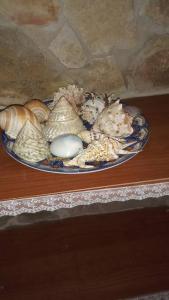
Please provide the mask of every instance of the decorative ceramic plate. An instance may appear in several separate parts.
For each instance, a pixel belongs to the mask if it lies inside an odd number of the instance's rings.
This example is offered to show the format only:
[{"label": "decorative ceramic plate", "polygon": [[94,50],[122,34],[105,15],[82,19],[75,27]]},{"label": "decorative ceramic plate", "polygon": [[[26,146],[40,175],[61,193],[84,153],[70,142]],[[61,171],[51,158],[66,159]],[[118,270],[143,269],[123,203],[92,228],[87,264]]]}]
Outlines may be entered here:
[{"label": "decorative ceramic plate", "polygon": [[[100,171],[111,168],[115,167],[129,160],[142,151],[144,147],[148,140],[149,132],[149,127],[147,122],[144,116],[140,113],[138,113],[133,120],[132,126],[133,128],[133,134],[125,138],[126,142],[133,142],[133,144],[129,146],[126,150],[136,151],[138,152],[125,155],[120,155],[118,159],[107,162],[108,161],[96,162],[89,163],[93,165],[93,168],[87,168],[83,169],[78,167],[65,167],[62,160],[57,160],[51,161],[47,160],[47,159],[37,163],[28,162],[18,157],[12,150],[13,145],[15,140],[11,140],[3,131],[2,136],[2,141],[6,152],[14,159],[20,163],[25,165],[31,168],[37,169],[41,171],[53,173],[70,174],[88,173]],[[85,127],[90,130],[90,125],[87,123],[84,123]],[[51,103],[51,99],[47,101],[45,101],[47,105]]]}]

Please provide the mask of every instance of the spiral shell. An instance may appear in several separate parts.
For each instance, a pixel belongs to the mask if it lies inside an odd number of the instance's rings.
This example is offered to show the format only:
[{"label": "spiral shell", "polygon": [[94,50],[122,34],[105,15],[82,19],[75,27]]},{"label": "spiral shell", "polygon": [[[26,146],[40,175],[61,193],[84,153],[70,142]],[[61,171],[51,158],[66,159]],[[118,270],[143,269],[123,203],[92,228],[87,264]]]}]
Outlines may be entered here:
[{"label": "spiral shell", "polygon": [[66,97],[62,97],[56,104],[54,108],[50,113],[48,120],[45,127],[44,128],[44,132],[45,136],[48,141],[51,141],[56,137],[63,134],[77,134],[81,131],[85,129],[84,128],[82,121],[71,105],[65,98]]},{"label": "spiral shell", "polygon": [[83,141],[88,144],[95,140],[97,140],[103,137],[105,137],[105,134],[98,132],[94,132],[93,130],[89,131],[87,130],[83,130],[85,131],[81,131],[78,135],[82,140]]},{"label": "spiral shell", "polygon": [[37,99],[31,99],[33,100],[29,100],[24,106],[30,110],[36,115],[38,120],[39,120],[40,123],[43,122],[47,121],[48,118],[50,113],[50,110],[41,100]]},{"label": "spiral shell", "polygon": [[27,120],[30,120],[35,127],[40,130],[41,130],[41,126],[39,122],[34,113],[25,107],[21,105],[14,105],[7,107],[7,108],[0,112],[0,128],[4,130],[7,135],[13,139],[15,139],[17,136],[19,132]]},{"label": "spiral shell", "polygon": [[133,131],[132,125],[133,117],[124,111],[123,107],[119,100],[116,101],[116,102],[110,105],[104,109],[98,117],[93,127],[94,132],[95,131],[99,131],[113,137],[125,137],[130,135],[134,132]]},{"label": "spiral shell", "polygon": [[85,96],[87,99],[83,104],[81,107],[79,111],[79,114],[83,120],[87,121],[88,123],[93,124],[96,120],[98,115],[102,112],[105,107],[105,102],[103,96],[96,95],[95,93],[86,93]]},{"label": "spiral shell", "polygon": [[77,86],[73,85],[69,85],[65,88],[66,87],[59,88],[58,92],[54,93],[54,101],[50,105],[51,110],[61,98],[61,97],[65,97],[67,101],[71,104],[76,112],[78,112],[78,110],[77,106],[81,104],[84,100],[84,97],[83,92],[84,92],[83,88],[78,88]]},{"label": "spiral shell", "polygon": [[104,137],[97,140],[95,140],[90,143],[87,148],[80,152],[77,156],[72,159],[68,161],[65,161],[64,164],[66,166],[77,166],[83,168],[93,168],[93,165],[89,165],[84,164],[87,162],[91,162],[96,161],[96,162],[105,161],[110,161],[114,160],[118,158],[120,154],[129,154],[138,152],[137,150],[133,152],[131,151],[125,150],[125,148],[133,144],[133,142],[126,144],[128,143],[122,143],[116,140],[110,138]]},{"label": "spiral shell", "polygon": [[13,146],[13,150],[18,156],[24,160],[31,162],[37,162],[41,161],[45,159],[49,156],[49,146],[43,135],[41,131],[39,131],[28,119],[25,124],[19,133],[17,137]]}]

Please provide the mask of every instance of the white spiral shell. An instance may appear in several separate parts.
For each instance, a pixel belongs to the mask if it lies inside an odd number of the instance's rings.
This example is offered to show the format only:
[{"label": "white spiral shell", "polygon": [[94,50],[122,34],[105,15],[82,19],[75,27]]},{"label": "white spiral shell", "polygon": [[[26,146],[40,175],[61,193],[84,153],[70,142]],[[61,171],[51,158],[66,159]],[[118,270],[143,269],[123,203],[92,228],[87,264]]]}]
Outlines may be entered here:
[{"label": "white spiral shell", "polygon": [[66,97],[62,97],[56,104],[52,111],[51,111],[47,122],[45,127],[44,128],[44,132],[45,136],[48,141],[51,141],[56,137],[63,134],[77,134],[84,129],[83,123],[76,112],[73,108],[71,104],[64,98]]},{"label": "white spiral shell", "polygon": [[84,97],[83,92],[84,92],[83,88],[79,88],[75,85],[68,85],[67,87],[63,87],[59,88],[58,92],[54,93],[54,100],[50,105],[51,110],[59,101],[62,97],[65,97],[67,101],[71,104],[76,112],[78,111],[78,110],[77,106],[84,102]]}]

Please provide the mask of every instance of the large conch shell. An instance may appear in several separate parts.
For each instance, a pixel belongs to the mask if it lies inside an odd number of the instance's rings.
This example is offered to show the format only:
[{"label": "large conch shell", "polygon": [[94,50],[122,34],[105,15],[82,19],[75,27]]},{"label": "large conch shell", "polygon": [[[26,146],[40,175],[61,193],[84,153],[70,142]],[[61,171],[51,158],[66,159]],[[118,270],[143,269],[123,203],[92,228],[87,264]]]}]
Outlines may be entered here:
[{"label": "large conch shell", "polygon": [[15,154],[21,158],[26,161],[33,162],[38,162],[43,160],[47,158],[50,154],[49,150],[49,146],[43,135],[42,131],[39,131],[28,119],[25,124],[19,133],[16,139],[12,149],[15,153]]},{"label": "large conch shell", "polygon": [[24,106],[30,110],[36,115],[38,120],[39,120],[40,123],[47,121],[48,118],[50,113],[50,110],[41,100],[37,99],[33,99],[26,102]]},{"label": "large conch shell", "polygon": [[61,98],[56,104],[54,108],[50,113],[48,120],[45,127],[44,128],[44,132],[45,136],[48,141],[51,141],[56,137],[63,134],[77,134],[81,131],[84,130],[83,122],[82,121],[77,114],[70,103],[67,101],[65,97],[61,97]]},{"label": "large conch shell", "polygon": [[61,97],[65,97],[67,101],[71,104],[76,112],[78,112],[78,105],[82,104],[85,99],[84,98],[83,92],[84,92],[83,88],[78,88],[77,86],[73,85],[68,85],[66,89],[65,87],[59,88],[58,92],[54,93],[54,99],[52,103],[50,105],[51,110],[61,98]]},{"label": "large conch shell", "polygon": [[104,109],[98,117],[93,127],[93,130],[97,132],[101,132],[106,134],[112,137],[126,137],[132,134],[133,132],[132,123],[133,119],[129,114],[125,112],[122,105],[118,99],[117,101],[113,103]]},{"label": "large conch shell", "polygon": [[114,160],[118,158],[120,154],[129,154],[139,152],[137,151],[129,151],[124,149],[136,142],[126,143],[122,143],[118,141],[111,138],[104,137],[94,141],[88,145],[88,147],[81,152],[74,158],[71,160],[63,162],[65,166],[77,166],[81,168],[92,168],[95,166],[87,164],[89,165],[84,164],[87,162],[89,162],[98,161],[96,162],[103,161],[110,161]]},{"label": "large conch shell", "polygon": [[27,120],[30,120],[35,127],[40,130],[41,130],[41,126],[38,120],[33,112],[21,105],[14,105],[7,107],[7,108],[0,112],[0,128],[3,129],[8,136],[14,139],[16,138],[19,132]]}]

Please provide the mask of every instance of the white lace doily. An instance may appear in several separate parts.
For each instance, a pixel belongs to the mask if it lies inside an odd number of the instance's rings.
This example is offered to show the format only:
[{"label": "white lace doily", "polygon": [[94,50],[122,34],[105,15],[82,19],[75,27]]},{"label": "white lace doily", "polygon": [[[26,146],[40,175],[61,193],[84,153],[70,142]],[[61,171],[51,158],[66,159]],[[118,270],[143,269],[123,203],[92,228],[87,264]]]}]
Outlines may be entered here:
[{"label": "white lace doily", "polygon": [[70,208],[81,205],[87,205],[95,203],[106,203],[116,201],[127,201],[131,199],[142,200],[148,198],[156,198],[164,196],[169,194],[169,181],[164,183],[156,183],[152,184],[122,187],[93,190],[74,192],[70,192],[57,194],[53,194],[45,195],[22,199],[18,198],[19,199],[4,200],[0,202],[0,216],[11,215],[17,215],[23,213],[33,213],[43,211],[53,211],[62,208]]},{"label": "white lace doily", "polygon": [[169,300],[169,291],[167,291],[165,292],[157,293],[153,294],[140,296],[133,298],[129,299],[129,298],[125,300]]}]

